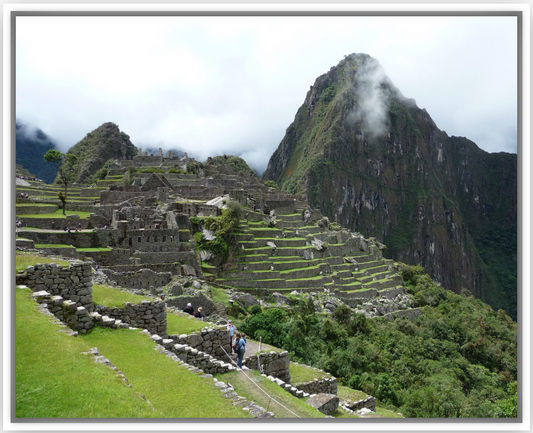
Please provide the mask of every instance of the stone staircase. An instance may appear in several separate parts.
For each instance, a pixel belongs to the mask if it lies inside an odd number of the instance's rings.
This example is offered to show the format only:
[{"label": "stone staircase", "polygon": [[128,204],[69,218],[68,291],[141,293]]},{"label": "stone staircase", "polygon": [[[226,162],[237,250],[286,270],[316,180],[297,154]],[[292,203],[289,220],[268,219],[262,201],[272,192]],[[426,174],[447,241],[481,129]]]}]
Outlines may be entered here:
[{"label": "stone staircase", "polygon": [[[308,292],[327,289],[341,299],[347,300],[349,304],[357,304],[357,300],[385,296],[389,292],[397,294],[405,292],[402,286],[402,279],[395,271],[392,260],[384,259],[376,241],[363,239],[359,234],[325,228],[304,221],[304,210],[295,213],[276,216],[276,225],[269,228],[267,219],[257,214],[251,219],[242,220],[238,229],[233,233],[238,243],[238,250],[233,254],[234,264],[232,269],[217,274],[216,281],[220,285],[230,286],[244,292],[256,293],[265,289],[282,293],[288,293],[293,291]],[[327,247],[322,251],[311,242],[317,239],[328,243]]]}]

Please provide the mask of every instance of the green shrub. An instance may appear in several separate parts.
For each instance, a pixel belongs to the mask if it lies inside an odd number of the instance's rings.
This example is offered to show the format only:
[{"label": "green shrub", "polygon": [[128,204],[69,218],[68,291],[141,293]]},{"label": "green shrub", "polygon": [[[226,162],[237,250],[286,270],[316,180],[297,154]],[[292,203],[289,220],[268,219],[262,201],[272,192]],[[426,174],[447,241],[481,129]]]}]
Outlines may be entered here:
[{"label": "green shrub", "polygon": [[280,189],[276,182],[272,180],[268,180],[264,182],[265,185],[270,188],[274,188],[274,189],[279,191]]},{"label": "green shrub", "polygon": [[253,315],[260,314],[262,311],[261,307],[258,305],[254,305],[250,307],[250,313]]}]

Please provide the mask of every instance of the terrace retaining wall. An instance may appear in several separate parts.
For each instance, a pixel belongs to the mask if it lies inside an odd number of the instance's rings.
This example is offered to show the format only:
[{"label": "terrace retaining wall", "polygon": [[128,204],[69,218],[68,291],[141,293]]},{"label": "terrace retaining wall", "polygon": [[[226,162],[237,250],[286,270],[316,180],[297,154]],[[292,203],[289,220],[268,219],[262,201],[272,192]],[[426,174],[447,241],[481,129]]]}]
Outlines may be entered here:
[{"label": "terrace retaining wall", "polygon": [[16,284],[28,286],[33,292],[41,291],[45,291],[49,293],[53,296],[60,296],[64,299],[75,303],[85,308],[89,312],[93,311],[92,288],[92,271],[90,263],[71,264],[68,268],[59,266],[55,263],[45,264],[37,264],[34,266],[28,266],[25,273],[16,275]]}]

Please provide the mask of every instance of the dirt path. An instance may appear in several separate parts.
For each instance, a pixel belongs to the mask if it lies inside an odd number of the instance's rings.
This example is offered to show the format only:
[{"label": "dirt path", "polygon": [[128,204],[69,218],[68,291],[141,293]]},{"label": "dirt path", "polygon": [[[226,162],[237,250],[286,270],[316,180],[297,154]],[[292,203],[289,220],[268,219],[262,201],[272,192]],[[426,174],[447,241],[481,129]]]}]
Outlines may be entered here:
[{"label": "dirt path", "polygon": [[252,339],[246,338],[247,341],[245,350],[244,359],[246,359],[251,356],[258,352],[260,350],[264,351],[265,350],[280,350],[272,346],[261,343],[261,350],[259,342],[251,340]]}]

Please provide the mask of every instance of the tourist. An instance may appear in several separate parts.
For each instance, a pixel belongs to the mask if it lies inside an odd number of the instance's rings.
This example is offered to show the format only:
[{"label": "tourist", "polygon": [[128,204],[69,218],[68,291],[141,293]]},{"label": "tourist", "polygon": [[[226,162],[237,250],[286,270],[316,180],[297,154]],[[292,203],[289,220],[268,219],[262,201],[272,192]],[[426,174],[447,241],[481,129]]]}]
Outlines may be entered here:
[{"label": "tourist", "polygon": [[51,229],[54,230],[55,230],[55,224],[52,220],[52,224]]},{"label": "tourist", "polygon": [[161,295],[161,300],[164,301],[165,301],[166,295],[164,294]]},{"label": "tourist", "polygon": [[230,334],[230,351],[232,350],[233,346],[233,339],[235,328],[236,327],[232,324],[232,320],[229,320],[227,327],[228,330]]},{"label": "tourist", "polygon": [[82,229],[81,221],[78,226],[78,230],[81,231]]},{"label": "tourist", "polygon": [[237,333],[235,343],[234,350],[237,355],[237,364],[242,370],[242,364],[243,358],[245,351],[246,340],[242,337],[240,333]]},{"label": "tourist", "polygon": [[201,308],[203,307],[199,307],[197,311],[194,313],[194,317],[203,320],[202,315],[201,313],[203,309]]},{"label": "tourist", "polygon": [[186,308],[182,311],[187,313],[191,315],[195,314],[194,313],[194,310],[191,303],[188,303]]}]

